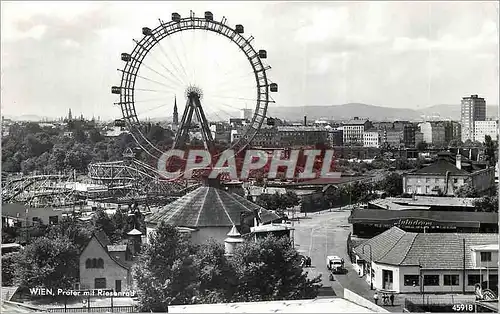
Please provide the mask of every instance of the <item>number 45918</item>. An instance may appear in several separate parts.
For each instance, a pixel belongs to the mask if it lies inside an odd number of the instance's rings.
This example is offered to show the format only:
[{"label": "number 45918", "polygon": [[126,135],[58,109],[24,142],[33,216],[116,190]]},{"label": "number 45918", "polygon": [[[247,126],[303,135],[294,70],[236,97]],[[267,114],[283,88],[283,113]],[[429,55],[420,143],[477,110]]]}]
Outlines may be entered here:
[{"label": "number 45918", "polygon": [[464,311],[470,312],[474,311],[474,305],[472,304],[456,304],[451,308],[455,311],[460,312],[466,312]]}]

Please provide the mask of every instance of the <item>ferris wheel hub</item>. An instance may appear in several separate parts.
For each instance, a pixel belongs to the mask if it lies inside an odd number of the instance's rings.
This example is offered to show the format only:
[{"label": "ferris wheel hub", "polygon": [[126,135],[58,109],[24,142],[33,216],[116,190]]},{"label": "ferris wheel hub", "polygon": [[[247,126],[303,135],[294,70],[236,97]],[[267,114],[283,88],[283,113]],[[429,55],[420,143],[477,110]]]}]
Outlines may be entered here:
[{"label": "ferris wheel hub", "polygon": [[185,92],[185,95],[186,99],[192,98],[196,98],[201,99],[203,96],[203,92],[201,88],[197,86],[193,85],[189,85],[191,86],[188,86]]}]

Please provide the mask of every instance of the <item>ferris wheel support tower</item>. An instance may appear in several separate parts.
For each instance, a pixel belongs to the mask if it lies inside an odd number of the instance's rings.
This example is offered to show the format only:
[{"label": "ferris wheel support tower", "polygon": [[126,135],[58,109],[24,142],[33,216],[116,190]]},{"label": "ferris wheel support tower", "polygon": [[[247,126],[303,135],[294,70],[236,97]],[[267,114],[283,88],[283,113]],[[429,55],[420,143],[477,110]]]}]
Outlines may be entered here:
[{"label": "ferris wheel support tower", "polygon": [[201,104],[202,92],[200,88],[193,86],[187,87],[186,94],[187,102],[180,124],[180,126],[176,134],[172,149],[184,149],[189,139],[189,132],[192,127],[192,122],[193,114],[196,114],[197,119],[200,124],[200,127],[205,149],[212,151],[214,146],[214,141],[204,112]]}]

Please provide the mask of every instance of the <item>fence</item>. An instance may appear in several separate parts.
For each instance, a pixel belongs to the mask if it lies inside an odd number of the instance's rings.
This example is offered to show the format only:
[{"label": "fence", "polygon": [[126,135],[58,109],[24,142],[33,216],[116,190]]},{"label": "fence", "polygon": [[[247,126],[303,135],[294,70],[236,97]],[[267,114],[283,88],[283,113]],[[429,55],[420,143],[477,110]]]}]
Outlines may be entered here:
[{"label": "fence", "polygon": [[86,307],[68,307],[66,308],[62,307],[54,308],[50,308],[49,307],[48,312],[53,313],[64,313],[62,312],[73,313],[90,312],[97,313],[95,312],[101,313],[112,312],[131,313],[138,312],[134,306],[112,306],[114,307],[108,306],[110,307],[90,307],[90,309]]}]

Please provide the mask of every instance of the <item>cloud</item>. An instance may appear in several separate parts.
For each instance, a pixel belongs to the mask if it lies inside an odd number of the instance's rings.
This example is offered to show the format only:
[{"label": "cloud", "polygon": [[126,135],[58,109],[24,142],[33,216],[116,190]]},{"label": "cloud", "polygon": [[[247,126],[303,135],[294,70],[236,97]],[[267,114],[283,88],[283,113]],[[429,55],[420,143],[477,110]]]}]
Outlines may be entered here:
[{"label": "cloud", "polygon": [[[117,99],[109,93],[110,86],[119,84],[120,76],[115,70],[124,66],[119,53],[132,51],[134,44],[132,40],[142,38],[141,28],[145,26],[153,28],[159,24],[158,17],[168,22],[173,11],[187,17],[191,8],[198,17],[211,10],[217,20],[226,15],[229,25],[241,24],[245,26],[245,36],[254,35],[254,47],[269,52],[265,62],[273,67],[268,73],[270,80],[278,83],[280,92],[272,95],[278,105],[337,104],[352,102],[360,102],[399,107],[413,107],[424,104],[457,103],[464,94],[481,94],[490,104],[498,103],[498,13],[493,2],[306,2],[153,2],[100,2],[2,3],[2,108],[3,112],[61,115],[71,106],[75,114],[120,116],[119,109],[111,104]],[[215,40],[206,52],[184,53],[182,59],[196,65],[197,69],[208,67],[205,72],[213,87],[222,81],[232,79],[224,73],[219,77],[213,56],[227,68],[240,68],[240,56]],[[172,48],[165,42],[166,51],[171,54],[189,51],[176,42]]]}]

